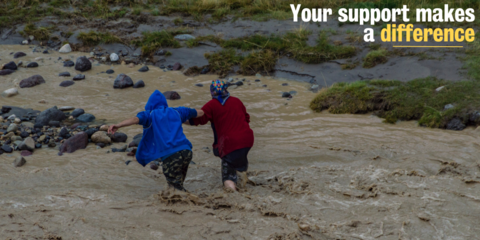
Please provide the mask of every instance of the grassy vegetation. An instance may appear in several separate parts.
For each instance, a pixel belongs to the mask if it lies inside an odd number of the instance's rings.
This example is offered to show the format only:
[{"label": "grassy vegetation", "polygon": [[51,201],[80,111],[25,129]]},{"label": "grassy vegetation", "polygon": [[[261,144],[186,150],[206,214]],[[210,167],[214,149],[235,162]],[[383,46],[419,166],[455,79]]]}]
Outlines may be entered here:
[{"label": "grassy vegetation", "polygon": [[144,57],[148,56],[152,56],[158,49],[168,47],[178,48],[181,47],[180,43],[174,39],[174,36],[180,34],[189,33],[191,32],[191,30],[184,28],[174,29],[166,30],[151,32],[142,32],[142,38],[131,42],[142,49],[142,54]]},{"label": "grassy vegetation", "polygon": [[240,65],[240,70],[242,74],[247,75],[254,75],[257,73],[263,72],[267,73],[273,71],[276,63],[277,59],[276,53],[270,50],[263,50],[261,51],[255,51],[246,56],[242,61]]},{"label": "grassy vegetation", "polygon": [[224,77],[232,71],[232,69],[235,65],[239,65],[242,61],[243,57],[237,54],[235,50],[230,48],[231,49],[225,49],[215,53],[205,53],[204,55],[205,57],[208,61],[211,69],[221,77]]},{"label": "grassy vegetation", "polygon": [[37,28],[34,24],[30,23],[25,26],[24,30],[20,32],[21,35],[27,38],[28,37],[31,35],[34,36],[34,39],[40,41],[50,40],[51,31],[52,29],[53,31],[54,27],[43,27]]},{"label": "grassy vegetation", "polygon": [[[476,40],[467,47],[467,56],[465,60],[465,66],[471,79],[460,81],[452,81],[429,78],[416,79],[408,82],[381,80],[360,81],[349,83],[338,83],[323,89],[319,93],[310,104],[310,108],[316,111],[328,110],[336,114],[347,113],[351,114],[373,112],[378,116],[384,118],[386,123],[394,123],[399,120],[418,120],[419,125],[436,128],[445,128],[450,121],[455,118],[460,120],[464,125],[480,125],[480,118],[476,117],[480,111],[480,68],[480,41]],[[446,104],[453,104],[453,108],[445,109]],[[442,85],[443,89],[436,91]],[[408,55],[412,53],[402,53]]]},{"label": "grassy vegetation", "polygon": [[80,32],[77,38],[81,41],[82,41],[84,45],[89,46],[93,46],[102,43],[108,44],[109,43],[118,43],[123,41],[117,36],[109,32],[107,32],[101,33],[93,31],[89,31],[91,32]]},{"label": "grassy vegetation", "polygon": [[377,65],[378,64],[382,64],[388,61],[387,57],[388,53],[387,50],[383,49],[377,49],[379,50],[374,50],[369,52],[364,59],[363,66],[365,68],[371,68]]}]

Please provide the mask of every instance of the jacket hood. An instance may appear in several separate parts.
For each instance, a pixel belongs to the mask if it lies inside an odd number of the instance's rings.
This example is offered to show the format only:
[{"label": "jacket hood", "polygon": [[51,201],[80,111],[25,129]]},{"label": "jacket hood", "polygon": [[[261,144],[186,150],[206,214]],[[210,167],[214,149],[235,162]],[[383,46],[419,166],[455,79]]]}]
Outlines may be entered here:
[{"label": "jacket hood", "polygon": [[157,109],[164,108],[168,108],[168,104],[166,99],[165,97],[160,91],[156,90],[150,95],[149,99],[145,106],[145,110],[147,111],[151,111]]}]

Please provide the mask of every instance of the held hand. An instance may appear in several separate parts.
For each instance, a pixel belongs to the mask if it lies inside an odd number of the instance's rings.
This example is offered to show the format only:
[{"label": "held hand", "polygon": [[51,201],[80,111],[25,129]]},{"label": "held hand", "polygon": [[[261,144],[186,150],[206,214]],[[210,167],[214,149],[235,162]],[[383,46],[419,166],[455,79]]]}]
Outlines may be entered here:
[{"label": "held hand", "polygon": [[114,134],[119,128],[119,126],[115,125],[111,125],[108,130],[109,135],[110,134]]},{"label": "held hand", "polygon": [[202,117],[204,115],[204,111],[202,110],[197,109],[197,118]]}]

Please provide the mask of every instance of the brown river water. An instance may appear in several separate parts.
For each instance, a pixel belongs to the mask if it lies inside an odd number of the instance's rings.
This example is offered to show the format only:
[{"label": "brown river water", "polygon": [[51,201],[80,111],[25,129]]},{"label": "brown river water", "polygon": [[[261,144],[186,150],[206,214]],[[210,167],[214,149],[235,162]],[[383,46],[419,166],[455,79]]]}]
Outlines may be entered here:
[{"label": "brown river water", "polygon": [[[473,128],[458,132],[418,127],[415,122],[403,122],[393,125],[382,123],[382,119],[369,115],[337,115],[313,112],[307,107],[314,95],[306,83],[263,77],[256,83],[254,77],[245,77],[245,85],[229,89],[230,93],[242,100],[251,116],[251,126],[255,134],[255,144],[249,155],[249,183],[238,193],[224,192],[221,181],[220,162],[211,151],[213,136],[210,126],[184,127],[185,133],[194,146],[194,164],[190,165],[185,185],[191,195],[164,191],[166,182],[162,173],[140,165],[124,153],[107,153],[111,147],[97,149],[93,143],[85,149],[61,156],[53,149],[36,150],[23,167],[13,168],[12,161],[19,153],[0,155],[0,239],[297,239],[480,239],[480,187],[479,164],[480,142]],[[31,49],[21,46],[2,46],[0,50],[0,65],[14,59],[10,52],[23,51],[28,55],[19,59],[25,63],[41,56],[38,69],[21,68],[9,76],[0,76],[0,91],[12,88],[21,80],[35,74],[41,74],[47,82],[32,88],[19,89],[19,95],[10,98],[0,97],[1,104],[44,110],[53,106],[70,106],[82,108],[109,123],[116,123],[141,111],[153,90],[180,92],[181,100],[169,101],[170,106],[183,106],[199,108],[210,99],[209,85],[215,76],[186,77],[180,72],[166,72],[152,65],[146,74],[137,71],[141,66],[130,67],[123,65],[94,65],[84,79],[67,88],[59,87],[60,82],[71,78],[58,77],[59,72],[68,71],[74,76],[77,72],[72,68],[65,68],[58,57],[74,59],[86,53],[52,54],[32,53]],[[140,89],[113,89],[114,77],[124,72],[135,81],[143,79],[147,87]],[[129,135],[127,143],[142,130],[140,125],[119,130]],[[298,91],[290,101],[281,97],[282,91]],[[99,73],[114,68],[115,74]],[[112,147],[120,147],[125,144],[115,143]],[[134,161],[126,166],[127,159]]]}]

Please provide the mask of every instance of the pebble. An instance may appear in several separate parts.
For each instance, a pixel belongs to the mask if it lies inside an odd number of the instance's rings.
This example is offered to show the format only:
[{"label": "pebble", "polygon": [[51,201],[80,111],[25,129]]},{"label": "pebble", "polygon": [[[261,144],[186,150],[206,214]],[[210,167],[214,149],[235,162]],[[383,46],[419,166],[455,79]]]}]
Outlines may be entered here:
[{"label": "pebble", "polygon": [[75,108],[71,106],[63,106],[58,109],[61,111],[68,111],[76,109]]},{"label": "pebble", "polygon": [[110,54],[110,60],[111,62],[115,62],[119,60],[119,56],[115,53],[111,53],[113,54]]},{"label": "pebble", "polygon": [[144,66],[137,71],[141,72],[147,72],[149,70],[148,66]]},{"label": "pebble", "polygon": [[108,74],[113,74],[114,72],[114,70],[110,69],[109,69],[105,72]]},{"label": "pebble", "polygon": [[68,53],[72,52],[71,46],[68,44],[66,44],[60,48],[59,52],[62,53]]},{"label": "pebble", "polygon": [[21,167],[26,164],[26,160],[22,157],[20,156],[16,158],[13,163],[14,167]]},{"label": "pebble", "polygon": [[6,90],[5,90],[2,95],[7,97],[11,97],[16,95],[18,94],[18,90],[15,88],[11,88]]},{"label": "pebble", "polygon": [[78,74],[72,78],[74,79],[72,80],[84,80],[85,79],[85,75],[83,74]]},{"label": "pebble", "polygon": [[145,87],[145,84],[143,80],[141,80],[137,81],[134,85],[133,88],[141,88]]}]

